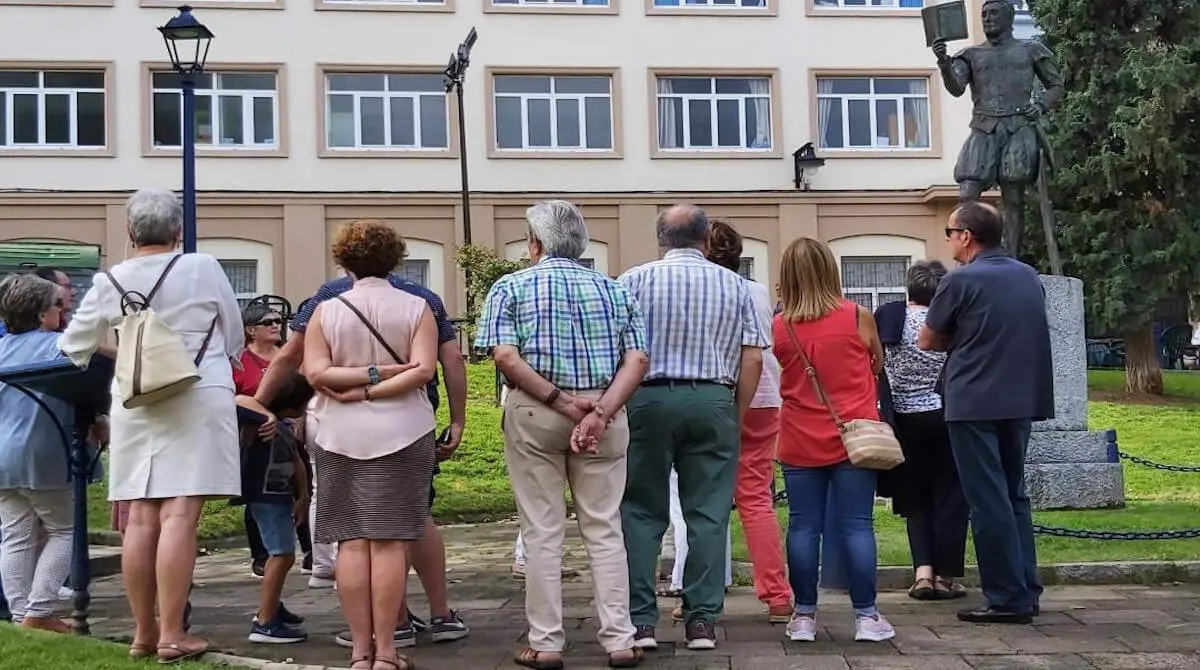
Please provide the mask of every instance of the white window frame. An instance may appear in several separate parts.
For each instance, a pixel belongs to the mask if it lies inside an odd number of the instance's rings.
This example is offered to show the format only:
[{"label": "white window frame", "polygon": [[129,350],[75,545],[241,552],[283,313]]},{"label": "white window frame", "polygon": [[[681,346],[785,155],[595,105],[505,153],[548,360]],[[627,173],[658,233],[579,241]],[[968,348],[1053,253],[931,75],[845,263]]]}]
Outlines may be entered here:
[{"label": "white window frame", "polygon": [[[932,89],[933,85],[929,78],[917,75],[904,76],[900,75],[820,75],[816,78],[817,94],[817,108],[813,114],[818,114],[822,99],[840,101],[843,142],[848,145],[850,141],[850,124],[849,101],[865,101],[869,103],[869,129],[872,140],[872,146],[817,147],[821,152],[873,152],[926,153],[932,150],[934,141]],[[928,145],[921,147],[906,147],[907,136],[905,99],[923,99],[929,116],[927,120],[929,130]],[[878,101],[894,101],[897,106],[897,128],[900,142],[898,146],[877,144],[877,105]],[[820,81],[825,80],[844,80],[849,79],[865,79],[869,81],[872,92],[863,94],[832,93],[828,94],[820,93]],[[926,82],[925,94],[874,93],[875,83],[879,80],[922,80]],[[826,139],[821,135],[817,144],[822,144]]]},{"label": "white window frame", "polygon": [[446,7],[446,0],[323,0],[326,4],[333,5],[345,4],[346,5],[402,5],[408,7]]},{"label": "white window frame", "polygon": [[680,0],[679,5],[658,4],[657,0],[653,0],[651,5],[654,10],[672,11],[677,10],[708,10],[715,11],[738,10],[770,10],[770,0],[761,0],[762,5],[748,5],[742,4],[750,0],[734,0],[734,4],[715,4],[715,0]]},{"label": "white window frame", "polygon": [[[658,152],[669,153],[714,152],[736,152],[752,154],[775,152],[774,130],[776,110],[774,103],[774,78],[766,74],[746,75],[681,75],[658,73],[655,77],[655,140]],[[764,99],[768,102],[770,121],[767,137],[770,142],[768,147],[746,147],[746,101]],[[683,147],[661,147],[661,104],[664,99],[680,99],[682,103]],[[712,146],[695,146],[691,145],[690,102],[696,100],[707,100],[710,104],[710,117]],[[739,118],[738,127],[740,140],[738,147],[718,145],[719,129],[718,101],[738,101]],[[710,92],[706,94],[678,93],[663,94],[659,92],[661,79],[708,79],[710,83]],[[768,84],[767,94],[716,93],[717,80],[765,80]]]},{"label": "white window frame", "polygon": [[[613,94],[613,76],[607,73],[589,74],[569,74],[508,73],[493,75],[493,90],[496,82],[505,77],[536,78],[548,78],[552,89],[549,93],[502,93],[493,91],[492,110],[494,130],[493,145],[497,152],[510,153],[560,152],[579,153],[610,153],[615,151],[615,113]],[[521,118],[522,146],[518,148],[500,147],[499,138],[500,131],[497,104],[500,98],[515,98],[520,100]],[[587,118],[585,102],[587,98],[606,98],[608,102],[610,147],[587,147]],[[577,104],[581,146],[558,146],[557,105],[559,100],[574,100]],[[547,100],[550,104],[550,131],[551,146],[529,146],[530,129],[528,115],[528,104],[530,100]],[[557,93],[557,80],[572,78],[602,78],[608,81],[608,93]]]},{"label": "white window frame", "polygon": [[585,4],[585,0],[515,0],[508,2],[503,2],[499,0],[488,0],[492,7],[499,7],[503,8],[516,7],[555,8],[608,8],[612,6],[613,0],[603,0],[603,4]]},{"label": "white window frame", "polygon": [[923,0],[923,7],[907,7],[901,5],[902,0],[866,0],[866,4],[847,4],[847,0],[813,0],[813,5],[816,10],[863,10],[867,11],[876,10],[902,10],[918,12],[925,6],[929,6],[930,0]]},{"label": "white window frame", "polygon": [[[416,75],[421,76],[437,76],[434,72],[327,71],[322,74],[325,93],[324,106],[325,122],[323,130],[324,151],[335,153],[358,152],[388,152],[393,153],[416,152],[449,152],[452,141],[452,132],[447,93],[443,91],[439,93],[428,91],[390,91],[390,76]],[[446,123],[446,147],[426,147],[421,144],[422,136],[420,99],[426,96],[441,97]],[[332,101],[333,96],[353,96],[353,111],[355,146],[333,146],[330,141],[333,120]],[[414,113],[414,146],[390,145],[392,123],[391,104],[394,99],[407,99],[412,101]],[[380,98],[384,99],[383,122],[383,132],[386,143],[382,145],[363,145],[362,140],[362,125],[361,106],[363,98]],[[332,90],[329,85],[329,77],[339,75],[368,76],[379,76],[384,78],[384,90]]]},{"label": "white window frame", "polygon": [[897,286],[849,287],[845,285],[846,266],[847,262],[861,262],[870,263],[903,261],[906,271],[912,264],[912,257],[901,255],[883,255],[879,256],[844,256],[839,258],[840,272],[843,293],[846,298],[853,301],[852,296],[870,295],[872,304],[870,308],[872,312],[880,306],[880,295],[887,294],[897,294],[901,296],[906,296],[907,292],[906,286]]},{"label": "white window frame", "polygon": [[[277,71],[244,71],[232,69],[209,73],[212,77],[212,88],[195,90],[195,98],[205,97],[212,98],[210,109],[212,128],[210,142],[196,141],[197,151],[212,150],[256,151],[280,149],[280,115],[279,76]],[[242,104],[242,131],[243,143],[237,144],[220,142],[223,128],[223,117],[220,107],[220,98],[240,97]],[[272,105],[272,141],[268,143],[254,143],[254,98],[270,98]],[[274,80],[274,89],[250,89],[222,88],[220,84],[224,75],[270,75]],[[180,149],[181,145],[156,144],[154,140],[155,105],[155,94],[178,94],[182,99],[182,88],[157,88],[153,86],[153,75],[166,73],[160,70],[151,73],[150,109],[150,141],[153,149]],[[183,137],[183,114],[181,100],[179,120],[181,141]]]},{"label": "white window frame", "polygon": [[[0,132],[4,133],[4,143],[0,147],[0,151],[15,151],[35,149],[87,150],[91,151],[107,149],[110,141],[109,112],[108,72],[102,69],[58,68],[34,68],[4,67],[3,72],[35,72],[38,76],[38,87],[0,87],[0,94],[4,99],[4,118],[0,119]],[[102,103],[105,141],[103,145],[78,145],[78,105],[77,96],[81,93],[98,93],[103,96]],[[37,99],[38,139],[37,143],[15,143],[15,108],[14,99],[15,95],[35,95]],[[70,140],[66,143],[50,143],[46,141],[46,98],[50,95],[66,95],[68,99],[68,119]],[[76,73],[101,74],[104,84],[98,88],[48,88],[44,85],[46,73]]]}]

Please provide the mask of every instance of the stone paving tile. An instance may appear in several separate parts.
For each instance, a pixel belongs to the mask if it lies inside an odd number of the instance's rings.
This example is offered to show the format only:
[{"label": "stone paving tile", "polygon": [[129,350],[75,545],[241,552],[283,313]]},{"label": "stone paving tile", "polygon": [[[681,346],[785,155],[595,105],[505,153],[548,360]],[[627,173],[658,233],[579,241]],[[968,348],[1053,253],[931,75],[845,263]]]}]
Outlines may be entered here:
[{"label": "stone paving tile", "polygon": [[[880,608],[897,627],[898,637],[884,644],[853,642],[853,622],[847,595],[822,590],[818,640],[814,643],[787,642],[783,625],[767,626],[764,608],[749,588],[734,588],[727,597],[725,614],[717,628],[718,650],[694,653],[685,649],[683,626],[671,622],[669,612],[677,601],[661,600],[657,634],[662,646],[641,666],[650,670],[884,670],[1045,669],[1200,668],[1200,587],[1087,586],[1047,588],[1042,614],[1032,626],[969,625],[956,620],[955,611],[976,601],[922,603],[909,599],[903,591],[880,593]],[[404,651],[416,659],[422,670],[506,670],[518,667],[510,659],[525,637],[523,582],[513,580],[509,571],[515,523],[445,528],[451,601],[473,629],[469,640],[436,646],[423,636],[418,646]],[[311,639],[303,645],[252,645],[245,640],[256,605],[258,582],[249,575],[246,552],[228,551],[207,555],[198,560],[193,598],[196,632],[210,640],[216,649],[239,655],[320,666],[346,667],[350,652],[333,644],[333,635],[345,628],[333,590],[309,590],[301,574],[290,576],[283,595],[290,609],[306,616]],[[605,656],[596,641],[598,626],[585,553],[572,529],[565,554],[568,576],[563,581],[567,665],[570,670],[605,668]],[[132,628],[118,575],[95,581],[91,620],[96,635],[127,640]],[[429,613],[418,579],[410,580],[410,607],[423,617]]]}]

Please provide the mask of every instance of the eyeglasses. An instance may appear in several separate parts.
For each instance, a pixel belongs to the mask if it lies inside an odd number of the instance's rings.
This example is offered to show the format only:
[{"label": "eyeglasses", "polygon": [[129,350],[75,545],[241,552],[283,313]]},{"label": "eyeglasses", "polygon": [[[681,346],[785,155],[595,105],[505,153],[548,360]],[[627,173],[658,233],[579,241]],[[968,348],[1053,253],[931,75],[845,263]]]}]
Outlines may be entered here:
[{"label": "eyeglasses", "polygon": [[283,322],[281,318],[269,318],[261,321],[256,325],[267,327],[274,326],[280,326]]},{"label": "eyeglasses", "polygon": [[64,304],[63,300],[60,299],[55,301],[54,306],[54,307],[62,309],[65,308],[65,304]]},{"label": "eyeglasses", "polygon": [[958,227],[946,227],[944,229],[945,235],[947,239],[951,238],[955,232],[970,232],[969,229]]}]

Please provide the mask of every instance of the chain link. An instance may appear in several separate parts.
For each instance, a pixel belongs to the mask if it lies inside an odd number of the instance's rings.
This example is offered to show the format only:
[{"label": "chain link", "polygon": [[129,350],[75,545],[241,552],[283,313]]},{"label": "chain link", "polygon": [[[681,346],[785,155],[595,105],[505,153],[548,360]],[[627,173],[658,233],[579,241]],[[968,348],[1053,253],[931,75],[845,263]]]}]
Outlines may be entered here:
[{"label": "chain link", "polygon": [[1162,464],[1158,463],[1118,450],[1119,457],[1139,465],[1159,470],[1174,472],[1195,473],[1200,473],[1200,467],[1194,466],[1186,466]]},{"label": "chain link", "polygon": [[1166,540],[1200,538],[1200,529],[1187,529],[1163,531],[1145,531],[1137,532],[1115,531],[1099,531],[1063,528],[1033,524],[1034,534],[1081,539],[1108,540]]}]

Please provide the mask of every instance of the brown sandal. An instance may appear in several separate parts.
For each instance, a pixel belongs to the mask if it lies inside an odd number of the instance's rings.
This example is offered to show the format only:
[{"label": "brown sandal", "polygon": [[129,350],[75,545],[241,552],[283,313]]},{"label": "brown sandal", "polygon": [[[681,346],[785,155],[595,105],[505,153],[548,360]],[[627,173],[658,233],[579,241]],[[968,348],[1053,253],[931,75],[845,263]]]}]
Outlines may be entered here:
[{"label": "brown sandal", "polygon": [[385,658],[375,658],[372,664],[383,663],[393,666],[397,670],[415,670],[416,666],[415,661],[409,657],[404,655],[398,655],[393,659]]},{"label": "brown sandal", "polygon": [[209,651],[208,643],[202,641],[195,646],[190,647],[182,644],[160,644],[157,648],[158,663],[161,665],[168,665],[178,663],[182,661],[194,659],[202,656]]},{"label": "brown sandal", "polygon": [[134,643],[129,646],[128,655],[130,659],[138,660],[148,658],[156,653],[156,646],[151,644],[142,644]]},{"label": "brown sandal", "polygon": [[354,666],[360,663],[370,663],[373,668],[374,661],[373,657],[369,655],[365,656],[359,657],[352,657],[350,663],[350,667],[352,670],[369,670],[361,668],[354,669]]},{"label": "brown sandal", "polygon": [[644,652],[642,648],[634,646],[630,650],[633,656],[626,658],[617,658],[612,654],[608,654],[608,666],[614,668],[628,668],[635,667],[641,664],[644,659]]},{"label": "brown sandal", "polygon": [[525,647],[518,652],[512,661],[518,665],[536,670],[560,670],[565,666],[561,657],[551,660],[543,660],[540,658],[542,653],[549,654],[555,652],[539,652],[529,647]]},{"label": "brown sandal", "polygon": [[932,600],[936,598],[936,591],[934,579],[924,578],[918,578],[911,587],[908,592],[908,597],[918,600]]}]

